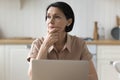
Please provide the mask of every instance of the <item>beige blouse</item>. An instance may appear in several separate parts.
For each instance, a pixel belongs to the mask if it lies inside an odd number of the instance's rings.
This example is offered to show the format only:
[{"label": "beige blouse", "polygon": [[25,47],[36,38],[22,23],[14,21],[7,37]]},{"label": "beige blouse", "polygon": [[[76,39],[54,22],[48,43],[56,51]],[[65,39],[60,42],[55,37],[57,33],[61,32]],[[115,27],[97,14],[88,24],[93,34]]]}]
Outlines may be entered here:
[{"label": "beige blouse", "polygon": [[[69,35],[67,35],[67,39],[66,43],[61,51],[59,53],[52,45],[49,49],[48,52],[47,59],[52,59],[67,60],[91,60],[92,56],[87,47],[85,41],[81,38],[75,36]],[[31,46],[31,49],[28,55],[27,60],[30,61],[30,58],[36,58],[37,55],[39,50],[42,43],[42,39],[38,38],[39,39],[34,40]]]}]

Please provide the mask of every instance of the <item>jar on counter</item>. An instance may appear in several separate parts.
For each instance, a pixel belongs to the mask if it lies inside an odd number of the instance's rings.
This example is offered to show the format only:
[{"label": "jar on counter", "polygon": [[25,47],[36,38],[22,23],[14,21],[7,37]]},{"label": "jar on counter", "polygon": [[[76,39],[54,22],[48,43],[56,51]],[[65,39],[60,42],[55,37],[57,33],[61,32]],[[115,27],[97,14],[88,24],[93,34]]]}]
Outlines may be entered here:
[{"label": "jar on counter", "polygon": [[105,32],[104,27],[100,27],[98,28],[99,40],[105,40]]}]

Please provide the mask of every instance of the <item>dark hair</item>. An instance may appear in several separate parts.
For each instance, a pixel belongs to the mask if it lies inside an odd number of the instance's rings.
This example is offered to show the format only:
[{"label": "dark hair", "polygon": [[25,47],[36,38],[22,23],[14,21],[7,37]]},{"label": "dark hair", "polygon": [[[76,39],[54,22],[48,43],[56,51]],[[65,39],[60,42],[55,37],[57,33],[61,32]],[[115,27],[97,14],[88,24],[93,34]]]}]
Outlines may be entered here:
[{"label": "dark hair", "polygon": [[[73,28],[75,18],[74,20],[74,13],[71,7],[71,6],[64,2],[56,2],[51,4],[47,7],[46,12],[46,16],[47,14],[47,12],[50,7],[56,7],[60,9],[64,14],[67,20],[71,18],[72,18],[72,22],[71,25],[67,26],[66,26],[65,30],[66,32],[70,32]],[[44,18],[47,19],[47,17]]]}]

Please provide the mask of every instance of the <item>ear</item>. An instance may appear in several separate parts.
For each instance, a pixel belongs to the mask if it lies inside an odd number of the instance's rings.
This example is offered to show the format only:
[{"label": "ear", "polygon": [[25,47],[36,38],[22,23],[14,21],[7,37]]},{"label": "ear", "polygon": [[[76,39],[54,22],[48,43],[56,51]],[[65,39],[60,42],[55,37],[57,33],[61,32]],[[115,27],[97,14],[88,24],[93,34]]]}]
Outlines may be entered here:
[{"label": "ear", "polygon": [[72,18],[68,19],[67,27],[68,26],[70,26],[72,22]]}]

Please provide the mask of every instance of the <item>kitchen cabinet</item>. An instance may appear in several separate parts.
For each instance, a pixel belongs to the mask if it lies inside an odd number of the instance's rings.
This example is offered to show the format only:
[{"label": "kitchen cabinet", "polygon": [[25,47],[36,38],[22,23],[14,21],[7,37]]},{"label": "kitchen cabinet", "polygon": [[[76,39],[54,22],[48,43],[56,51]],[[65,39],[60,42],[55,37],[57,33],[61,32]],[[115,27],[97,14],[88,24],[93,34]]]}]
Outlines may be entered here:
[{"label": "kitchen cabinet", "polygon": [[28,45],[1,45],[0,48],[0,54],[1,52],[2,56],[0,56],[0,58],[2,58],[0,62],[0,64],[3,66],[0,66],[0,80],[29,80],[28,77],[27,72],[29,64],[27,62],[26,58],[28,54],[29,51],[30,50],[25,47]]},{"label": "kitchen cabinet", "polygon": [[99,80],[119,80],[118,74],[112,64],[112,62],[120,59],[120,45],[98,45],[97,48],[97,68],[98,76]]},{"label": "kitchen cabinet", "polygon": [[5,49],[3,45],[0,45],[0,80],[5,80],[4,76],[5,78],[4,74],[5,75],[4,71],[5,73],[4,68],[5,64],[4,63],[4,56],[5,58],[4,53],[5,50],[3,49]]}]

